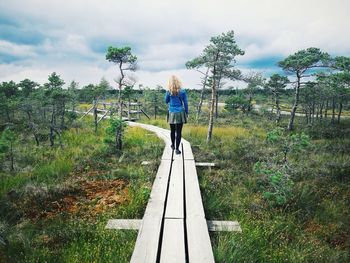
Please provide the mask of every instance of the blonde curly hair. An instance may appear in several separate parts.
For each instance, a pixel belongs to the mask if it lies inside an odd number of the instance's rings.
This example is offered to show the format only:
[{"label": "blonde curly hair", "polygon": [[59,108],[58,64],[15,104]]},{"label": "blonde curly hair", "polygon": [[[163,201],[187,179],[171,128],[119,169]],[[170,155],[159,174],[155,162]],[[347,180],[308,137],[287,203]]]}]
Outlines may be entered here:
[{"label": "blonde curly hair", "polygon": [[171,95],[178,95],[182,86],[182,82],[174,75],[172,75],[169,79],[167,83],[167,86],[169,91]]}]

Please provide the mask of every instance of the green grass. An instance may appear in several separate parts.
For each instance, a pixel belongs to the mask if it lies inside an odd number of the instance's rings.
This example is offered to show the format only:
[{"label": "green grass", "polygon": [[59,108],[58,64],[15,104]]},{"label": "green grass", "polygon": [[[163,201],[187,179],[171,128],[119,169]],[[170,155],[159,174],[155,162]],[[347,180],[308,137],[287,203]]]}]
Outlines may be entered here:
[{"label": "green grass", "polygon": [[[221,108],[219,119],[215,123],[211,144],[206,145],[207,119],[203,114],[198,124],[194,124],[194,115],[183,129],[183,136],[191,142],[196,161],[215,162],[217,167],[210,169],[202,167],[197,169],[205,211],[207,219],[226,220],[239,220],[243,233],[210,233],[216,262],[349,262],[350,256],[349,173],[350,154],[349,121],[333,127],[320,126],[306,127],[303,118],[297,116],[295,122],[296,132],[305,132],[311,137],[312,145],[303,152],[288,154],[288,173],[293,182],[292,197],[285,205],[272,205],[263,196],[264,177],[254,172],[254,164],[259,161],[275,160],[276,147],[265,142],[266,134],[277,126],[273,120],[262,114],[230,113]],[[136,231],[112,231],[103,229],[109,218],[141,218],[149,197],[153,181],[159,162],[155,161],[161,155],[164,144],[150,132],[135,127],[127,129],[124,139],[125,150],[121,156],[108,155],[102,140],[104,135],[101,128],[97,136],[93,134],[91,125],[83,124],[82,128],[72,129],[63,135],[64,149],[43,147],[36,148],[31,145],[22,145],[23,160],[31,163],[16,175],[1,174],[0,230],[10,240],[10,245],[0,252],[0,259],[10,262],[50,262],[59,257],[65,262],[128,262],[136,239]],[[79,199],[79,209],[77,213],[61,212],[52,217],[34,218],[27,216],[28,207],[38,212],[49,211],[55,203],[68,196],[83,197],[82,182],[96,183],[122,181],[123,185],[117,193],[126,199],[114,207],[98,210],[100,199],[87,200]],[[161,116],[158,120],[141,120],[168,129],[165,117]],[[283,116],[279,127],[286,127],[289,116]],[[153,161],[149,167],[139,166],[142,160]],[[6,194],[12,189],[16,189],[16,193]]]},{"label": "green grass", "polygon": [[[93,134],[92,119],[88,117],[79,128],[73,128],[65,132],[62,137],[64,148],[46,146],[34,147],[30,141],[20,145],[22,154],[22,162],[16,173],[11,175],[4,173],[0,175],[1,184],[0,213],[0,233],[8,239],[9,245],[0,247],[0,262],[51,262],[55,261],[66,262],[129,262],[137,236],[137,231],[117,231],[104,229],[108,219],[117,218],[142,218],[150,193],[153,181],[160,161],[153,161],[151,165],[147,167],[141,166],[141,160],[158,160],[162,152],[164,143],[153,134],[136,127],[127,127],[123,141],[123,152],[121,156],[112,155],[103,141],[108,122],[101,122],[98,133]],[[105,200],[115,197],[118,201],[105,204]]]},{"label": "green grass", "polygon": [[[216,121],[213,132],[213,138],[210,144],[206,144],[207,125],[205,118],[200,119],[200,124],[187,123],[183,129],[183,136],[191,142],[196,161],[213,162],[217,164],[217,168],[197,168],[199,177],[206,218],[220,220],[238,220],[243,230],[243,233],[210,233],[216,262],[349,262],[350,241],[350,217],[347,209],[349,197],[349,156],[350,140],[344,135],[349,126],[345,123],[324,133],[326,127],[322,126],[313,130],[303,127],[303,118],[296,118],[297,133],[303,131],[310,134],[313,143],[306,151],[289,155],[290,175],[294,182],[292,198],[285,206],[274,206],[268,203],[261,190],[261,178],[252,168],[257,161],[266,160],[277,150],[265,142],[266,134],[277,126],[272,121],[260,114],[232,114],[222,111],[221,118]],[[145,121],[168,129],[165,119]],[[279,126],[286,127],[289,117],[283,117]]]}]

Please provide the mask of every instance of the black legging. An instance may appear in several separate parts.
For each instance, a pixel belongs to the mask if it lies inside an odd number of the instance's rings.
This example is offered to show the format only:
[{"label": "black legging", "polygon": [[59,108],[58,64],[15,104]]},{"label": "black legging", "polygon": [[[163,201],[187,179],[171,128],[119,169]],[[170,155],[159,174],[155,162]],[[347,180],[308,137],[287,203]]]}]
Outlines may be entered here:
[{"label": "black legging", "polygon": [[179,123],[181,124],[170,124],[171,132],[171,139],[172,145],[174,145],[175,139],[175,132],[176,134],[176,148],[178,151],[181,139],[181,135],[183,124],[184,123]]}]

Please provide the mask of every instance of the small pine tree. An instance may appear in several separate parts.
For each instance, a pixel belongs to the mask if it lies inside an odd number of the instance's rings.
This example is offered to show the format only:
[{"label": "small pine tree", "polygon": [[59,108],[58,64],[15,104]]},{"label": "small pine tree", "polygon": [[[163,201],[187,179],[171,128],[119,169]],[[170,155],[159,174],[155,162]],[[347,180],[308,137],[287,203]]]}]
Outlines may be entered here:
[{"label": "small pine tree", "polygon": [[0,139],[0,152],[1,160],[6,160],[6,159],[10,161],[10,171],[13,172],[14,170],[14,146],[16,139],[15,133],[12,131],[7,127],[3,132]]}]

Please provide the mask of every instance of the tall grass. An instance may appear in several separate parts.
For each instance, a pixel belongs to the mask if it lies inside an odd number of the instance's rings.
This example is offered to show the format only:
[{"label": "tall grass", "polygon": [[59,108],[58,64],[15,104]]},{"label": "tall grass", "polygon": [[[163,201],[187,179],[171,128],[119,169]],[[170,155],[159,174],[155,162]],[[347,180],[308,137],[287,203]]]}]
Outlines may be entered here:
[{"label": "tall grass", "polygon": [[[1,174],[0,194],[0,226],[4,224],[5,228],[0,227],[0,233],[8,239],[9,245],[3,247],[0,256],[0,262],[52,262],[58,260],[64,262],[129,262],[137,235],[137,231],[117,231],[104,229],[108,219],[117,218],[142,218],[147,203],[162,151],[164,143],[153,134],[137,127],[128,127],[124,135],[123,152],[121,156],[110,155],[103,141],[107,122],[101,122],[97,135],[93,133],[92,119],[88,117],[81,123],[80,128],[73,128],[65,132],[62,137],[63,148],[57,147],[51,148],[47,146],[34,147],[30,144],[22,145],[23,155],[29,156],[22,159],[31,162],[22,168],[27,172],[19,172],[14,175]],[[116,203],[111,208],[107,205],[97,206],[103,196],[97,196],[91,200],[86,195],[83,185],[96,186],[102,181],[109,182],[123,182],[120,190],[114,189],[106,192],[107,198],[111,193],[123,196],[121,203]],[[68,200],[66,205],[74,205],[76,211],[65,210],[64,200]],[[141,160],[152,160],[151,165],[147,167],[141,166]]]},{"label": "tall grass", "polygon": [[105,124],[101,123],[100,129],[97,135],[94,135],[92,127],[89,127],[90,118],[87,118],[81,125],[83,126],[77,129],[73,129],[63,132],[62,136],[63,146],[62,148],[57,145],[53,147],[44,144],[37,147],[33,141],[28,141],[19,145],[17,151],[21,155],[17,158],[19,161],[17,171],[14,175],[6,174],[1,175],[0,178],[2,182],[0,189],[0,198],[14,187],[17,190],[26,183],[31,182],[38,183],[55,184],[65,179],[73,170],[79,162],[84,162],[85,157],[87,157],[102,150],[101,146],[103,135],[103,131]]},{"label": "tall grass", "polygon": [[210,161],[219,164],[215,169],[198,168],[201,191],[207,219],[228,220],[238,220],[243,230],[243,233],[210,233],[216,262],[349,262],[350,256],[350,228],[348,223],[350,218],[346,208],[349,198],[349,168],[347,164],[348,157],[347,153],[350,141],[346,139],[317,139],[307,152],[291,154],[289,162],[289,172],[294,183],[292,199],[284,206],[271,206],[263,197],[260,184],[261,178],[253,170],[254,164],[260,160],[266,160],[276,149],[272,148],[265,143],[265,136],[272,126],[267,120],[260,117],[259,123],[254,124],[257,116],[246,116],[246,121],[234,120],[235,126],[225,125],[225,119],[214,128],[214,135],[210,145],[205,144],[206,124],[193,128],[191,124],[184,127],[184,136],[191,142],[196,160]]}]

